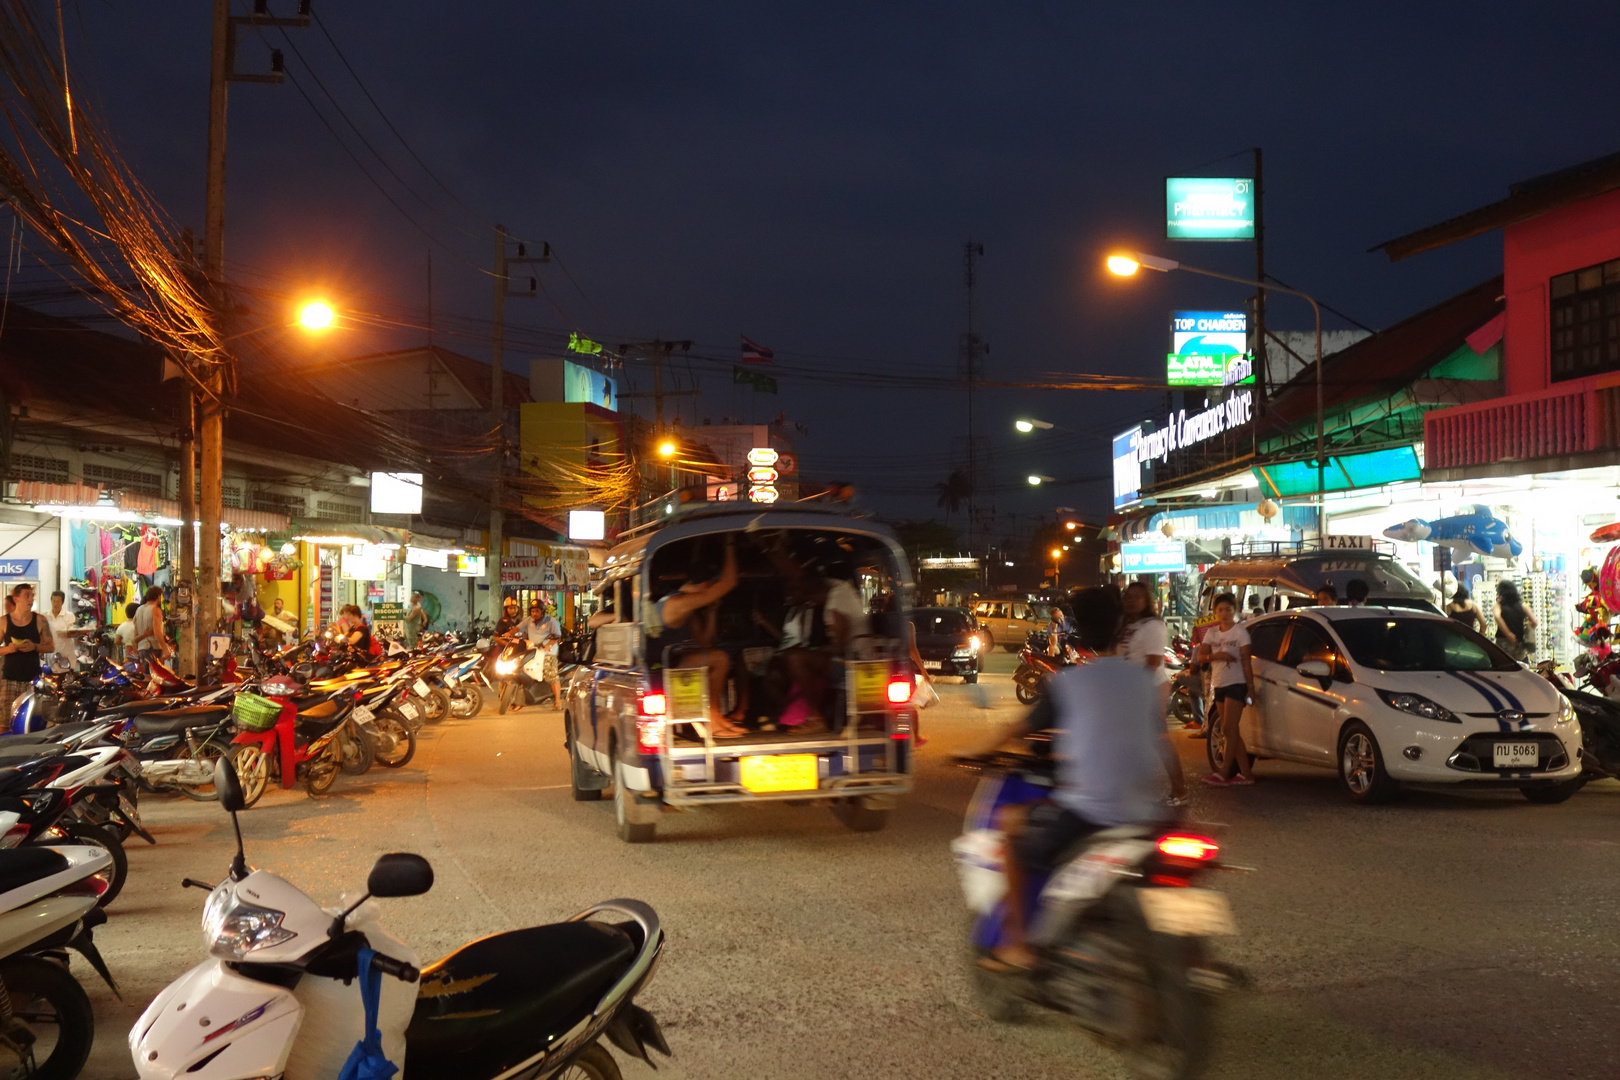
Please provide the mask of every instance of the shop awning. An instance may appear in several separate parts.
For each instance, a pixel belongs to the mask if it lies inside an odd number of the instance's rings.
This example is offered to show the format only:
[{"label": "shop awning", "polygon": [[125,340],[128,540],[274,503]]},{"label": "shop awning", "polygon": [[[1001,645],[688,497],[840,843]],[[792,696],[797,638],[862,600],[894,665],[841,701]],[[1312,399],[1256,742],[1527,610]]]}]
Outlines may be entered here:
[{"label": "shop awning", "polygon": [[[287,515],[241,508],[223,508],[222,519],[228,528],[240,531],[285,531],[288,527]],[[131,493],[122,493],[117,496],[118,506],[125,510],[177,520],[182,520],[178,501]]]},{"label": "shop awning", "polygon": [[[1131,540],[1158,531],[1167,520],[1177,532],[1190,534],[1208,530],[1229,530],[1242,528],[1257,521],[1259,503],[1218,504],[1202,507],[1160,511],[1126,522],[1118,527],[1120,540]],[[1314,529],[1316,525],[1316,509],[1309,505],[1280,506],[1280,516],[1268,524],[1299,529]],[[1244,513],[1253,515],[1247,523],[1244,519]]]},{"label": "shop awning", "polygon": [[[1408,445],[1381,450],[1330,456],[1322,476],[1323,490],[1329,492],[1374,487],[1386,484],[1421,479],[1421,467],[1414,447]],[[1310,462],[1301,461],[1276,465],[1258,466],[1252,471],[1260,481],[1262,493],[1274,498],[1316,493],[1318,481],[1316,466]]]},{"label": "shop awning", "polygon": [[349,544],[391,544],[403,546],[409,542],[410,534],[405,530],[354,523],[324,522],[294,522],[291,527],[296,540],[336,545]]}]

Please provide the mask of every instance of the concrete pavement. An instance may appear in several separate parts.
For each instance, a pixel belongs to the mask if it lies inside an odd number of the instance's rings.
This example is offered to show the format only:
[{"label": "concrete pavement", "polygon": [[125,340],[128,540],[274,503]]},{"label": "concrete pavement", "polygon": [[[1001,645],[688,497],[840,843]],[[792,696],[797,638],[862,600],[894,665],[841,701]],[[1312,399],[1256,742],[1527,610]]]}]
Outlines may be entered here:
[{"label": "concrete pavement", "polygon": [[[385,923],[429,960],[479,935],[563,918],[601,898],[631,895],[655,905],[670,937],[662,968],[640,1001],[659,1017],[677,1057],[657,1075],[680,1078],[997,1077],[1110,1077],[1123,1075],[1112,1056],[1059,1017],[1003,1027],[979,1016],[965,974],[965,915],[948,853],[975,779],[945,761],[1017,714],[1006,675],[986,674],[978,689],[942,679],[943,704],[928,711],[917,788],[881,834],[850,834],[821,806],[722,807],[664,817],[657,844],[631,847],[614,838],[611,804],[571,801],[558,713],[487,714],[426,730],[416,759],[404,770],[341,779],[327,798],[274,791],[242,818],[250,863],[281,873],[327,904],[360,887],[377,853],[413,850],[432,860],[438,883],[426,897],[384,901]],[[1221,954],[1254,974],[1257,987],[1224,1010],[1212,1078],[1612,1077],[1620,1049],[1616,934],[1619,784],[1594,785],[1562,807],[1534,807],[1516,796],[1414,794],[1387,808],[1350,807],[1330,773],[1263,763],[1254,789],[1214,790],[1195,784],[1194,817],[1221,824],[1229,858],[1258,872],[1220,876],[1242,929]],[[204,893],[177,887],[182,875],[217,880],[231,855],[229,823],[216,806],[152,797],[142,807],[158,848],[132,841],[130,881],[97,938],[127,997],[122,1006],[78,962],[74,965],[97,1004],[101,1032],[87,1077],[133,1077],[123,1037],[152,994],[204,955],[199,924]],[[1180,740],[1189,775],[1198,777],[1202,742]],[[654,1075],[638,1063],[622,1063],[628,1077]]]}]

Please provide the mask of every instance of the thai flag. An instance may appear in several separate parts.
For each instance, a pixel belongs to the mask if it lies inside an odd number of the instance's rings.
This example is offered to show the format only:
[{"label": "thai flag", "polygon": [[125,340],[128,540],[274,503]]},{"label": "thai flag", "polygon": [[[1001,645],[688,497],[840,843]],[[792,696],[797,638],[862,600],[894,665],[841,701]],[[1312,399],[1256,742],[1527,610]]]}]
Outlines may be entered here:
[{"label": "thai flag", "polygon": [[773,350],[756,343],[742,335],[741,340],[741,360],[745,363],[760,363],[772,361],[774,357]]}]

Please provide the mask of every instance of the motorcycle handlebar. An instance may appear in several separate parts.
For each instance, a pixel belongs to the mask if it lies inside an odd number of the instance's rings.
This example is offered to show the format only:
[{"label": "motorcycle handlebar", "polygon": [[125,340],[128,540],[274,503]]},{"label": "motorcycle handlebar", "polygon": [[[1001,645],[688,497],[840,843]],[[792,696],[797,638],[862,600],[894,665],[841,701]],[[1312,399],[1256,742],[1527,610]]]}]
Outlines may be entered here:
[{"label": "motorcycle handlebar", "polygon": [[412,984],[420,979],[420,970],[409,963],[376,952],[373,957],[371,966],[375,969],[393,977]]}]

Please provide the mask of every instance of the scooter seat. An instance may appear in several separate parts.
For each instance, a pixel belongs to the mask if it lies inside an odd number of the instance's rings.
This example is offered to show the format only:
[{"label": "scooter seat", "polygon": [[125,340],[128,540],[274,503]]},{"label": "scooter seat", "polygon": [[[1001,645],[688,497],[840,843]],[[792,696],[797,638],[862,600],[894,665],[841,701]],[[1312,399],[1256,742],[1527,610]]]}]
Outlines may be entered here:
[{"label": "scooter seat", "polygon": [[528,928],[476,940],[423,970],[415,1010],[405,1036],[412,1076],[497,1076],[535,1056],[585,1018],[634,961],[637,946],[625,931],[599,922],[580,921]]},{"label": "scooter seat", "polygon": [[190,708],[169,710],[154,714],[137,716],[134,721],[134,728],[138,734],[149,736],[154,735],[177,734],[191,728],[216,725],[231,712],[229,706],[200,706]]},{"label": "scooter seat", "polygon": [[46,847],[29,846],[13,849],[0,850],[0,894],[6,893],[65,870],[71,865],[65,856]]},{"label": "scooter seat", "polygon": [[99,710],[96,717],[104,719],[127,717],[149,712],[165,710],[187,703],[192,699],[181,697],[158,697],[130,701]]},{"label": "scooter seat", "polygon": [[66,751],[66,746],[54,741],[13,745],[8,740],[0,741],[0,765],[14,765],[35,759],[59,755]]},{"label": "scooter seat", "polygon": [[335,715],[338,710],[337,701],[321,695],[312,695],[294,700],[298,720],[320,721],[329,719]]}]

